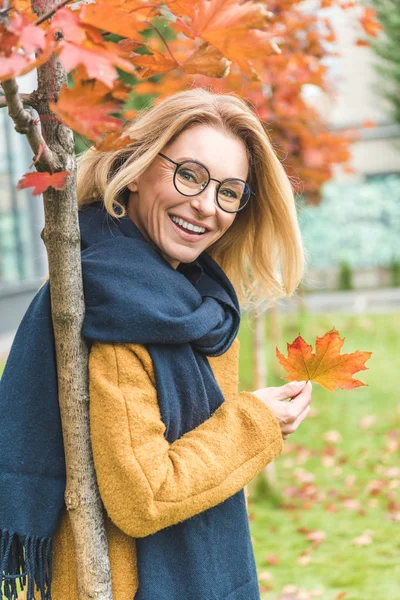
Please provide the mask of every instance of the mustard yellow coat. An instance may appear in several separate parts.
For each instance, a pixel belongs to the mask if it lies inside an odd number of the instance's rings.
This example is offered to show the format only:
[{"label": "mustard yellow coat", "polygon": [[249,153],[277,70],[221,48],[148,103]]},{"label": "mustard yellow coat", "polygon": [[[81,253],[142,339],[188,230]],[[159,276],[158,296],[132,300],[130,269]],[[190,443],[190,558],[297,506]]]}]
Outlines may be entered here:
[{"label": "mustard yellow coat", "polygon": [[[114,344],[94,343],[89,354],[90,428],[95,468],[100,492],[105,509],[104,513],[109,546],[113,600],[133,600],[138,587],[135,538],[146,536],[191,517],[222,502],[240,490],[283,450],[283,440],[277,419],[269,408],[251,392],[238,392],[238,364],[239,342],[237,338],[225,354],[208,359],[225,399],[211,417],[171,444],[164,437],[165,426],[161,418],[156,394],[154,370],[150,356],[145,347],[137,344]],[[52,600],[78,600],[73,539],[67,511],[64,509],[53,540],[53,571]]]}]

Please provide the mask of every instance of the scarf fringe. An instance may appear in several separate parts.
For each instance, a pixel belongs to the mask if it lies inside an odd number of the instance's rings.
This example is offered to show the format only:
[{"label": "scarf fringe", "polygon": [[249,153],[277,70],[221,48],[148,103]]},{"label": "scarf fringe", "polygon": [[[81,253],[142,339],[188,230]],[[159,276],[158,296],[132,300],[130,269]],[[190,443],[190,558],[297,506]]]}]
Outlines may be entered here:
[{"label": "scarf fringe", "polygon": [[40,594],[40,600],[51,600],[52,558],[52,537],[24,536],[4,530],[0,530],[0,564],[1,584],[0,589],[7,600],[18,600],[17,579],[19,579],[22,591],[27,584],[26,600],[35,600],[35,594],[34,585]]}]

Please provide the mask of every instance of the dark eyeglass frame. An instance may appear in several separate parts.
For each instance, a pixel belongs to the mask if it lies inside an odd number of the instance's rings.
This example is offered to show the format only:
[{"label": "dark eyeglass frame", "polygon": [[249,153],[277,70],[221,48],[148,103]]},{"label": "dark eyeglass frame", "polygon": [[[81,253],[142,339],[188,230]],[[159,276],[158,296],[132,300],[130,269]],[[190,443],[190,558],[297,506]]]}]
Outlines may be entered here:
[{"label": "dark eyeglass frame", "polygon": [[[228,178],[221,181],[211,177],[210,173],[207,167],[198,161],[191,159],[187,159],[178,163],[159,151],[158,155],[159,155],[175,165],[175,169],[173,177],[173,181],[175,189],[182,195],[189,197],[193,197],[203,192],[207,187],[210,181],[216,181],[218,185],[215,192],[215,201],[219,208],[225,212],[230,213],[236,213],[244,209],[248,205],[251,195],[256,195],[250,188],[249,184],[245,181],[238,178]],[[203,168],[207,172],[208,176],[208,181],[206,185],[200,191],[195,194],[185,194],[180,191],[177,186],[175,181],[177,172],[180,166],[186,163],[193,163],[197,164]],[[248,186],[250,193],[249,197],[245,204],[241,207],[239,209],[230,211],[225,209],[219,204],[218,199],[218,195],[220,187],[225,183],[232,180],[236,181],[240,181],[244,183]]]}]

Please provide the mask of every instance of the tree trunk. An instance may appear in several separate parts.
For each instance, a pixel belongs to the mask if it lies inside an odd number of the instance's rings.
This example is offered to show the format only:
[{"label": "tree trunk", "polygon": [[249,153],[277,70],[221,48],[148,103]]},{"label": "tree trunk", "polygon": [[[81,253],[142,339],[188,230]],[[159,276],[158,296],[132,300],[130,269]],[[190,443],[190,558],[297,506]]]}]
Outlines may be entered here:
[{"label": "tree trunk", "polygon": [[[61,87],[68,79],[57,57],[53,55],[49,62],[38,68],[38,89],[30,96],[31,102],[39,114],[41,130],[35,121],[32,111],[23,107],[15,79],[10,79],[2,83],[5,94],[9,113],[18,132],[25,134],[35,155],[37,170],[43,172],[70,171],[66,186],[62,191],[49,188],[44,194],[45,226],[41,234],[47,250],[50,281],[51,307],[56,353],[59,399],[66,464],[66,483],[65,500],[73,532],[77,571],[77,586],[79,600],[112,600],[111,579],[107,540],[103,516],[103,508],[96,480],[90,439],[87,347],[81,334],[85,308],[82,281],[79,229],[76,190],[76,166],[73,133],[50,112],[49,101],[56,101]],[[54,0],[32,1],[32,10],[40,17],[47,14],[55,5]],[[8,3],[3,1],[3,16],[7,15]]]},{"label": "tree trunk", "polygon": [[[67,83],[67,77],[57,57],[53,55],[50,61],[38,69],[38,94],[43,98],[38,107],[44,140],[61,162],[59,170],[70,170],[66,187],[60,191],[50,188],[44,194],[45,226],[41,235],[46,247],[49,265],[52,319],[53,323],[57,364],[59,399],[66,463],[66,480],[65,501],[73,533],[77,574],[77,587],[79,600],[112,600],[111,581],[107,536],[105,530],[102,504],[97,484],[90,440],[88,372],[88,358],[87,347],[81,335],[85,309],[83,292],[76,187],[76,167],[73,132],[51,114],[48,103],[57,99],[61,86]],[[39,3],[32,0],[32,9],[40,18],[54,7],[54,0],[43,0]]]},{"label": "tree trunk", "polygon": [[[62,192],[50,191],[44,194],[45,226],[42,235],[48,253],[52,312],[57,362],[59,400],[67,471],[65,498],[74,539],[77,573],[78,600],[112,600],[108,546],[103,517],[102,506],[95,474],[90,439],[88,379],[87,365],[88,359],[86,345],[80,333],[84,316],[84,303],[80,254],[80,240],[76,196],[76,180],[75,175],[69,178],[67,187]],[[73,145],[72,132],[68,132],[67,136]],[[68,162],[74,160],[73,153],[68,156]]]}]

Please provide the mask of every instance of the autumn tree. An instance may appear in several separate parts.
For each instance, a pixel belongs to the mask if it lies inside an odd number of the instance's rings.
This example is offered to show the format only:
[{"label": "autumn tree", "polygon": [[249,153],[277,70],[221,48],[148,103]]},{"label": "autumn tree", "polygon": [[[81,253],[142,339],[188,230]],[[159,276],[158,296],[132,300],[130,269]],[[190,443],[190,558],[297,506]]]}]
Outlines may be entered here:
[{"label": "autumn tree", "polygon": [[[162,3],[145,0],[107,0],[90,3],[69,0],[0,0],[0,79],[4,93],[0,105],[6,108],[18,132],[26,136],[33,152],[33,171],[25,175],[19,183],[19,188],[30,187],[35,194],[43,193],[45,225],[41,235],[48,253],[52,316],[56,350],[59,397],[67,472],[65,498],[74,536],[80,599],[111,599],[111,587],[106,539],[90,444],[88,406],[87,348],[81,334],[84,311],[76,189],[76,170],[73,131],[98,149],[107,150],[127,145],[132,141],[125,134],[125,123],[136,115],[137,98],[144,94],[164,95],[188,85],[213,84],[216,90],[230,89],[247,98],[273,127],[280,141],[279,151],[313,194],[330,174],[329,165],[347,160],[347,140],[335,138],[324,131],[316,114],[301,100],[301,86],[307,82],[319,85],[326,72],[319,63],[325,51],[323,41],[332,35],[327,21],[325,34],[318,29],[318,11],[329,4],[331,0],[318,0],[314,17],[301,12],[299,2],[289,0],[273,3],[268,11],[263,2],[228,0],[166,0]],[[29,94],[20,94],[16,78],[35,69],[37,73],[38,88]]]}]

